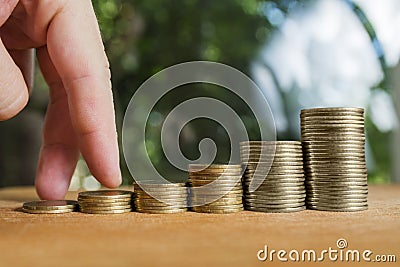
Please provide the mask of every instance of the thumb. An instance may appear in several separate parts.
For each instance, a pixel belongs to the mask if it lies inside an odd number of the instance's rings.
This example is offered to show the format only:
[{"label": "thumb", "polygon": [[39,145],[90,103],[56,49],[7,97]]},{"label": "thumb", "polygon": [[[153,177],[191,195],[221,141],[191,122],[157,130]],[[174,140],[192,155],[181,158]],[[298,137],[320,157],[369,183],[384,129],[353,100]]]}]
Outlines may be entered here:
[{"label": "thumb", "polygon": [[[28,89],[21,71],[14,62],[0,38],[0,121],[6,120],[16,115],[24,108],[28,101],[29,94],[28,93]],[[0,26],[3,25],[11,14],[18,2],[18,0],[0,0]]]},{"label": "thumb", "polygon": [[20,1],[16,0],[0,0],[0,26],[2,26],[6,21],[9,17],[18,3]]}]

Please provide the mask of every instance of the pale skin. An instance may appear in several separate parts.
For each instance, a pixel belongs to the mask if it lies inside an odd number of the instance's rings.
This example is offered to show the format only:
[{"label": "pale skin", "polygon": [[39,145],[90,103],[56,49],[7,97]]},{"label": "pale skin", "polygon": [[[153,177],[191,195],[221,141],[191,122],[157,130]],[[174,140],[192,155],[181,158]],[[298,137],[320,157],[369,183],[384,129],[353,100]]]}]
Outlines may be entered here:
[{"label": "pale skin", "polygon": [[43,141],[40,153],[35,183],[38,195],[43,199],[62,199],[67,191],[80,154],[84,157],[92,174],[104,185],[111,188],[117,187],[122,181],[119,166],[119,156],[109,66],[102,42],[98,25],[90,0],[0,0],[0,122],[16,116],[26,106],[32,85],[34,50],[41,70],[50,90],[50,99],[47,110],[43,132]]}]

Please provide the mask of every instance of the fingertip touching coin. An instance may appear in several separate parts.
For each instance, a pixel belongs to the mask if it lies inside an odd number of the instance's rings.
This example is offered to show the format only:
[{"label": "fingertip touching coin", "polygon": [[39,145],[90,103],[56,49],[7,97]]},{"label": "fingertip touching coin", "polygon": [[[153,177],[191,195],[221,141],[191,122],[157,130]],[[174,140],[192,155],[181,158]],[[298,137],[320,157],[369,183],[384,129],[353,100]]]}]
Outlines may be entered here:
[{"label": "fingertip touching coin", "polygon": [[11,118],[20,112],[28,102],[30,83],[33,71],[28,69],[32,64],[32,48],[36,48],[36,54],[41,70],[50,90],[50,97],[43,130],[43,139],[35,181],[37,192],[42,199],[62,199],[67,191],[80,154],[84,157],[91,172],[104,186],[113,188],[119,186],[121,179],[117,135],[109,66],[102,42],[99,29],[92,5],[90,0],[53,1],[49,0],[37,1],[0,1],[0,75],[0,121]]}]

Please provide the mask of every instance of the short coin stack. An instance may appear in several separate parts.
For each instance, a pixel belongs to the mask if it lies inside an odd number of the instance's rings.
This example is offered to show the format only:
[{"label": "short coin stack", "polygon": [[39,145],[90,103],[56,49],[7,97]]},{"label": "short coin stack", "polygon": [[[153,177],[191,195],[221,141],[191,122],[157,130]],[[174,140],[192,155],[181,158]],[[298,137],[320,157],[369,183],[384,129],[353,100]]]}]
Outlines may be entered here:
[{"label": "short coin stack", "polygon": [[77,201],[69,200],[44,200],[42,201],[36,201],[28,202],[23,204],[22,210],[27,213],[40,214],[52,214],[67,213],[71,212],[76,211],[78,206],[78,202]]},{"label": "short coin stack", "polygon": [[241,165],[225,165],[215,164],[211,165],[191,164],[189,167],[189,181],[192,187],[191,190],[191,202],[190,204],[194,212],[209,213],[233,213],[243,210],[242,194],[243,194],[241,179],[242,171]]},{"label": "short coin stack", "polygon": [[[244,195],[245,207],[247,210],[263,212],[291,212],[300,211],[305,209],[305,192],[303,163],[301,142],[297,141],[248,141],[240,143],[240,147],[242,163],[246,166],[244,177]],[[249,192],[250,184],[256,180],[261,185],[253,192]]]},{"label": "short coin stack", "polygon": [[312,209],[331,211],[360,211],[368,208],[367,199],[368,190],[367,179],[367,171],[365,159],[364,109],[359,108],[317,108],[301,110],[301,128],[306,176],[307,198],[307,206]]},{"label": "short coin stack", "polygon": [[80,192],[78,195],[78,200],[80,211],[84,213],[99,214],[117,214],[131,212],[132,208],[132,192],[123,190],[100,190],[98,191],[90,191]]},{"label": "short coin stack", "polygon": [[169,214],[174,213],[179,213],[187,211],[188,203],[188,192],[185,183],[164,183],[152,181],[153,182],[138,183],[134,183],[135,196],[135,200],[134,202],[136,211],[144,213]]}]

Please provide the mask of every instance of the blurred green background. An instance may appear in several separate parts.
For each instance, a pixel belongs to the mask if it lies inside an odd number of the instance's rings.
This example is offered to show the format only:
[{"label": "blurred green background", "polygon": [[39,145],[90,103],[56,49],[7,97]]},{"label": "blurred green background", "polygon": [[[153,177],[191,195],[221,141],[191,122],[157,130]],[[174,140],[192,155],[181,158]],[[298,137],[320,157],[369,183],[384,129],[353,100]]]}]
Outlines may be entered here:
[{"label": "blurred green background", "polygon": [[[118,129],[121,134],[123,116],[130,99],[138,87],[148,78],[164,68],[178,63],[195,60],[217,61],[236,68],[253,78],[265,92],[273,111],[280,140],[299,140],[299,111],[303,108],[323,106],[360,106],[366,108],[367,156],[370,183],[386,183],[400,181],[400,170],[396,163],[400,152],[400,136],[398,128],[400,73],[398,62],[400,51],[400,30],[392,25],[399,21],[399,16],[390,10],[400,8],[397,1],[357,1],[321,0],[298,1],[292,0],[272,1],[250,0],[172,0],[168,1],[140,0],[134,1],[112,0],[94,0],[93,4],[97,15],[111,66],[113,87],[116,105]],[[40,143],[41,128],[48,98],[48,89],[39,72],[37,72],[34,92],[28,107],[16,118],[0,124],[0,187],[33,184],[35,170]],[[152,161],[160,170],[171,173],[171,178],[185,175],[171,169],[162,152],[160,145],[160,132],[163,119],[173,107],[181,101],[197,96],[210,96],[221,100],[232,106],[246,124],[251,138],[257,139],[258,133],[250,110],[242,103],[222,90],[215,90],[210,85],[192,85],[179,88],[160,102],[150,117],[148,132],[148,148]],[[193,134],[181,140],[184,154],[191,158],[198,156],[196,142],[211,132],[215,133],[218,126],[200,120],[191,125]],[[91,189],[99,186],[90,175],[82,159],[80,160],[71,187],[73,189],[83,187]],[[212,136],[219,148],[225,146],[227,137],[223,132]],[[121,163],[125,184],[132,181],[121,154]],[[229,152],[219,149],[216,161],[222,161],[229,156]],[[386,20],[382,22],[373,11],[387,12]]]}]

